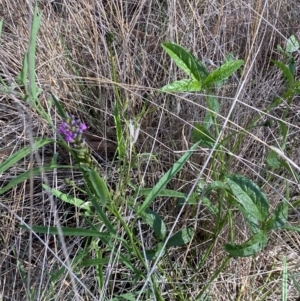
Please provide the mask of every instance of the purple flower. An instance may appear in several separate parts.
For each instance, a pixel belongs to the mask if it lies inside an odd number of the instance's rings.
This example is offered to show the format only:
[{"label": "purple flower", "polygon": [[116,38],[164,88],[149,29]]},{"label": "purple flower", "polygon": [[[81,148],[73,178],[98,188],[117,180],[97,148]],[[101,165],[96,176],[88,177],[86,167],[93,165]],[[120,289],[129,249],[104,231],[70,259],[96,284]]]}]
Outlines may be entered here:
[{"label": "purple flower", "polygon": [[74,143],[74,142],[78,143],[78,144],[82,142],[82,138],[81,135],[87,128],[86,124],[82,123],[79,119],[75,119],[75,118],[72,114],[70,118],[69,115],[66,120],[62,122],[58,129],[58,133],[62,135],[62,136],[66,141],[67,142]]}]

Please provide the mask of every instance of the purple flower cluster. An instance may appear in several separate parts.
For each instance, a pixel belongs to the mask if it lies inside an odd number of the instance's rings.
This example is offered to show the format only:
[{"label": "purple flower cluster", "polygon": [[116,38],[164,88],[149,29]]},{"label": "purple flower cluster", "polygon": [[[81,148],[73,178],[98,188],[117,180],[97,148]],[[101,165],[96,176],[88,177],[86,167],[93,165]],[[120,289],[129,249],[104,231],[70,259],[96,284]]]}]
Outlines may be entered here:
[{"label": "purple flower cluster", "polygon": [[73,143],[75,142],[80,143],[82,139],[82,134],[87,128],[87,126],[78,119],[75,119],[75,118],[72,114],[70,118],[69,115],[66,120],[62,122],[58,129],[58,131],[67,142]]}]

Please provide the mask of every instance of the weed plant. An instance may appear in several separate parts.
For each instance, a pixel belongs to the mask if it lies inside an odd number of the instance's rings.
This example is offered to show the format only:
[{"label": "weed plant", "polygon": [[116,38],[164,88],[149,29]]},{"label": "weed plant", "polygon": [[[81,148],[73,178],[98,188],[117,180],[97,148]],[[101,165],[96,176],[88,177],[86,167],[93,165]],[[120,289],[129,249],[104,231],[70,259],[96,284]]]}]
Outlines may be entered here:
[{"label": "weed plant", "polygon": [[[250,62],[235,58],[234,53],[229,53],[221,63],[211,68],[185,47],[173,42],[162,42],[161,47],[174,67],[166,72],[177,72],[188,77],[145,92],[139,112],[134,112],[121,84],[123,80],[119,77],[115,34],[108,32],[105,37],[111,77],[111,87],[115,101],[111,103],[111,118],[115,134],[116,146],[112,157],[105,164],[102,156],[96,156],[86,132],[92,119],[83,120],[81,115],[67,107],[52,90],[46,103],[41,102],[42,91],[36,77],[37,43],[43,15],[35,5],[32,20],[28,46],[24,55],[22,67],[13,84],[1,78],[1,93],[8,97],[20,99],[33,115],[28,117],[29,126],[33,124],[32,116],[36,115],[52,130],[53,138],[30,138],[28,144],[14,151],[0,163],[0,173],[4,178],[23,160],[29,160],[27,171],[16,172],[13,177],[2,180],[0,194],[4,200],[10,197],[10,192],[28,184],[30,200],[27,219],[15,217],[22,235],[28,234],[29,264],[26,268],[22,259],[12,247],[11,252],[16,259],[25,289],[26,300],[223,300],[221,295],[216,296],[214,289],[231,271],[232,264],[247,260],[251,264],[271,246],[274,235],[300,232],[300,225],[288,223],[299,204],[299,200],[293,201],[290,194],[292,183],[298,186],[300,168],[288,154],[289,124],[287,120],[294,100],[300,92],[300,81],[297,80],[295,54],[299,49],[299,41],[292,34],[284,46],[277,46],[282,59],[270,61],[278,69],[284,81],[284,90],[265,107],[249,118],[246,125],[240,126],[236,121],[236,109],[245,86]],[[155,144],[159,138],[159,131],[155,133],[150,152],[143,152],[139,140],[145,133],[143,119],[148,114],[154,118],[157,113],[150,100],[154,97],[172,101],[182,94],[195,95],[193,102],[203,102],[204,115],[188,123],[191,127],[189,134],[184,136],[186,149],[175,154],[174,159],[154,181],[145,181],[145,175],[152,161],[154,167],[161,162]],[[244,280],[234,284],[239,288],[226,293],[227,300],[269,300],[275,297],[267,285],[280,278],[280,300],[288,300],[288,283],[291,279],[294,287],[299,293],[298,273],[289,269],[284,255],[279,277],[275,275],[275,269],[268,271],[259,288],[246,289],[252,275],[249,268]],[[268,149],[264,164],[252,173],[234,168],[238,155],[250,136]],[[36,185],[40,185],[50,204],[53,217],[41,223],[33,214]],[[35,272],[32,255],[36,244],[43,244],[55,263],[48,268],[48,258],[44,255],[42,275],[37,285],[31,284]],[[272,183],[275,173],[281,171],[285,180],[285,193],[276,205],[266,194],[266,183]],[[232,82],[232,77],[238,82],[230,106],[226,108],[218,94]],[[257,137],[254,131],[276,127],[276,136],[272,143]],[[41,163],[40,154],[51,145],[55,146],[48,163]],[[282,118],[272,118],[271,113],[284,104]],[[167,201],[174,215],[172,220],[161,208]],[[63,188],[48,180],[49,173],[57,175]],[[70,254],[69,241],[76,241],[77,252]],[[187,174],[186,187],[180,187],[180,178]],[[201,158],[200,154],[206,154],[205,159],[195,168],[194,162]],[[59,212],[57,204],[64,204],[64,212]],[[8,295],[4,288],[1,292],[4,301]],[[162,113],[156,125],[165,122]],[[212,261],[217,261],[213,269],[208,269]],[[181,267],[174,256],[180,256]],[[54,111],[57,116],[54,122],[52,117]],[[62,282],[67,287],[62,293]],[[1,210],[10,210],[4,204]],[[193,172],[187,173],[187,165]],[[167,104],[161,106],[163,112]]]}]

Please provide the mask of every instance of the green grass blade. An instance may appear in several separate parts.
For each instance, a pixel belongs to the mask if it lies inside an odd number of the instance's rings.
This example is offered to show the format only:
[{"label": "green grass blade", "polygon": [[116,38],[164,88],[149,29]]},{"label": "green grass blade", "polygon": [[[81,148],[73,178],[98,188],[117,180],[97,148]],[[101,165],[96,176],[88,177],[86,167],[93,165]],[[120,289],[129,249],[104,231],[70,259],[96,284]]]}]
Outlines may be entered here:
[{"label": "green grass blade", "polygon": [[[65,227],[61,227],[61,232],[63,236],[72,236],[87,237],[108,238],[112,235],[111,234],[110,232],[101,232],[88,229],[78,228]],[[50,234],[55,235],[59,235],[60,232],[57,227],[37,226],[33,226],[30,228],[24,225],[21,225],[22,228],[27,230],[31,230],[37,233]]]},{"label": "green grass blade", "polygon": [[282,301],[286,301],[288,300],[287,298],[288,282],[288,275],[286,259],[287,258],[283,257],[283,263],[282,280]]},{"label": "green grass blade", "polygon": [[28,49],[27,55],[28,67],[28,78],[29,82],[28,85],[29,100],[34,102],[37,100],[38,96],[37,88],[35,78],[35,61],[36,45],[36,41],[39,28],[42,17],[42,12],[40,15],[38,12],[37,5],[35,5],[35,6],[32,23]]},{"label": "green grass blade", "polygon": [[50,143],[54,143],[52,139],[43,139],[45,138],[35,141],[31,148],[30,146],[29,146],[22,149],[18,151],[13,154],[6,160],[0,164],[0,173],[2,173],[9,169],[11,167],[20,160],[30,154],[31,150],[33,152],[42,147]]},{"label": "green grass blade", "polygon": [[151,192],[146,198],[143,204],[139,207],[138,212],[137,214],[140,215],[150,204],[159,194],[165,187],[168,183],[170,181],[171,181],[178,171],[179,172],[182,168],[184,164],[185,164],[192,154],[194,150],[198,147],[199,143],[195,143],[191,148],[191,149],[184,154],[169,170],[159,181],[153,188]]},{"label": "green grass blade", "polygon": [[34,177],[37,176],[43,172],[47,172],[51,171],[56,168],[75,168],[72,166],[64,166],[58,165],[51,164],[41,167],[36,167],[31,170],[29,170],[17,176],[8,183],[7,185],[0,189],[0,195],[3,194],[8,191],[15,186],[27,180],[32,176]]}]

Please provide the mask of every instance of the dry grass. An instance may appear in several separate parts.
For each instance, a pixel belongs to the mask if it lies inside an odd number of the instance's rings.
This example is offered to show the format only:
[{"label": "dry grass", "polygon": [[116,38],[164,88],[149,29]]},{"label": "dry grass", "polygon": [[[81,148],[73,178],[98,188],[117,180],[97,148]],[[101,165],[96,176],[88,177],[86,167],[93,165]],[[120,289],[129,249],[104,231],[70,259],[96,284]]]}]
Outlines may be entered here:
[{"label": "dry grass", "polygon": [[[154,153],[157,159],[141,163],[136,182],[145,182],[147,187],[153,186],[159,178],[189,146],[192,124],[203,119],[205,112],[205,101],[200,93],[171,96],[159,94],[157,89],[183,75],[162,51],[160,41],[174,41],[190,50],[201,59],[220,65],[229,52],[246,61],[243,78],[233,77],[227,85],[217,92],[222,105],[220,123],[224,122],[239,86],[243,83],[244,87],[239,95],[230,127],[239,131],[239,127],[246,127],[256,114],[262,114],[262,121],[268,119],[261,111],[283,91],[284,85],[281,74],[271,63],[271,59],[281,59],[275,48],[277,44],[283,45],[288,37],[299,32],[298,20],[300,5],[297,1],[267,0],[206,0],[202,1],[192,0],[108,0],[60,0],[53,1],[41,0],[37,3],[44,12],[37,43],[36,70],[37,84],[44,90],[39,99],[49,111],[53,122],[59,121],[54,108],[49,106],[50,91],[54,92],[68,111],[77,115],[87,123],[91,132],[103,139],[115,141],[113,107],[116,100],[114,92],[107,35],[114,34],[113,48],[118,84],[126,110],[124,114],[127,118],[139,120],[141,131],[138,142],[138,153]],[[30,185],[26,182],[0,198],[0,300],[26,300],[29,286],[33,300],[108,300],[115,295],[141,289],[142,283],[132,283],[132,277],[124,267],[113,263],[105,272],[109,281],[106,285],[105,298],[96,289],[96,270],[92,268],[74,269],[78,297],[68,277],[51,282],[51,277],[65,259],[64,247],[56,237],[46,235],[29,241],[29,234],[19,228],[22,221],[40,225],[52,225],[57,214],[62,225],[80,226],[86,223],[78,218],[76,210],[57,201],[54,207],[48,195],[42,193],[41,178],[36,177],[31,195]],[[191,245],[170,250],[169,259],[164,262],[164,272],[157,281],[165,300],[193,300],[226,255],[221,245],[229,240],[225,227],[201,271],[195,270],[209,242],[214,221],[204,208],[197,217],[195,208],[189,206],[178,220],[177,228],[197,223],[197,233]],[[212,285],[209,291],[212,300],[281,300],[280,266],[276,260],[279,253],[288,256],[300,253],[298,235],[288,238],[283,235],[273,234],[267,249],[254,258],[232,260],[228,267]],[[298,196],[298,186],[289,174],[274,174],[265,182],[269,174],[261,172],[268,150],[265,145],[276,143],[277,128],[273,128],[253,129],[238,149],[231,172],[247,175],[262,187],[275,207],[285,194],[287,180],[291,185],[291,196]],[[0,51],[0,76],[18,92],[15,77],[20,71],[29,36],[29,22],[33,7],[22,0],[0,0],[0,19],[4,20]],[[16,93],[0,93],[1,129],[0,162],[17,150],[29,144],[31,137],[53,137],[54,133],[47,123],[20,100]],[[172,183],[172,188],[188,192],[207,157],[207,150],[200,150]],[[294,99],[294,110],[284,121],[289,125],[288,156],[299,166],[299,143],[296,138],[299,130],[298,99]],[[159,212],[169,227],[176,220],[179,209],[174,206],[174,201],[163,199],[154,203],[154,210]],[[57,189],[73,194],[74,190],[65,185],[64,178],[71,177],[79,186],[81,182],[80,174],[67,174],[59,172],[43,175]],[[66,237],[65,243],[68,254],[74,259],[84,248],[84,240]],[[1,186],[22,171],[28,170],[30,162],[28,158],[0,178]],[[45,164],[56,150],[55,146],[42,150],[35,158],[35,164]],[[242,218],[236,220],[236,239],[245,240],[249,233]],[[118,175],[109,167],[111,160],[101,155],[110,184],[118,181]],[[146,246],[151,246],[151,235],[144,230],[143,239]],[[276,109],[269,114],[276,118],[282,119],[282,110]],[[291,288],[288,300],[296,300],[297,292]],[[208,180],[212,177],[209,166],[202,176]],[[291,223],[300,218],[296,211]],[[124,206],[123,215],[131,214]],[[300,62],[297,54],[295,58],[298,66]]]}]

